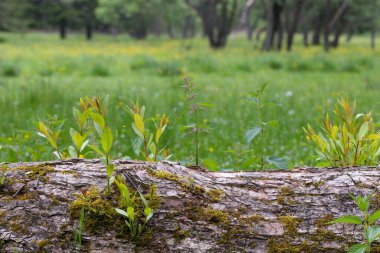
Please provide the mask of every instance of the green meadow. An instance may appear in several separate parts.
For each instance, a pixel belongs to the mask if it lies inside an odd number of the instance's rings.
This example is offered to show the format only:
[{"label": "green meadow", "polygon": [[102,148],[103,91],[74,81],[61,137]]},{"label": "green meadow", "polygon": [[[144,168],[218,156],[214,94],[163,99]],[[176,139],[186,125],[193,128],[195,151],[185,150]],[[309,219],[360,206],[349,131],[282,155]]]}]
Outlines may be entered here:
[{"label": "green meadow", "polygon": [[[170,159],[181,161],[194,161],[194,145],[191,136],[185,136],[183,126],[192,124],[192,116],[187,111],[182,84],[183,77],[191,77],[195,81],[200,100],[213,105],[201,113],[201,121],[211,129],[210,133],[201,135],[201,160],[220,169],[234,168],[238,158],[226,150],[236,149],[239,145],[246,145],[245,132],[257,125],[258,114],[256,108],[244,100],[246,93],[267,82],[266,98],[273,99],[277,105],[266,109],[264,119],[271,120],[276,119],[279,123],[277,128],[271,128],[267,134],[265,147],[269,155],[284,157],[289,161],[289,166],[313,165],[313,145],[307,143],[303,129],[309,122],[315,129],[326,112],[331,112],[338,96],[357,101],[358,110],[365,112],[373,110],[377,120],[380,97],[380,49],[370,50],[368,37],[356,37],[347,45],[343,40],[340,47],[325,54],[321,46],[304,48],[299,42],[291,53],[281,52],[264,53],[259,50],[258,43],[239,36],[230,38],[227,48],[222,50],[213,50],[209,48],[206,40],[199,38],[186,41],[152,37],[142,42],[125,37],[95,36],[93,41],[88,42],[78,35],[69,36],[65,41],[59,40],[55,34],[32,33],[23,35],[1,33],[0,42],[0,161],[28,161],[33,159],[29,151],[39,145],[49,145],[41,138],[36,142],[36,129],[34,123],[51,115],[65,120],[59,144],[64,150],[70,143],[69,128],[75,126],[71,109],[79,106],[79,97],[98,96],[102,98],[109,94],[109,111],[106,118],[107,124],[117,131],[113,157],[138,159],[132,148],[132,140],[135,136],[131,126],[132,118],[124,108],[131,101],[138,101],[146,107],[146,116],[153,117],[163,114],[169,115],[169,126],[162,139],[173,155]],[[55,159],[49,152],[40,159]],[[245,149],[256,149],[254,143]],[[254,151],[246,156],[255,156]]]}]

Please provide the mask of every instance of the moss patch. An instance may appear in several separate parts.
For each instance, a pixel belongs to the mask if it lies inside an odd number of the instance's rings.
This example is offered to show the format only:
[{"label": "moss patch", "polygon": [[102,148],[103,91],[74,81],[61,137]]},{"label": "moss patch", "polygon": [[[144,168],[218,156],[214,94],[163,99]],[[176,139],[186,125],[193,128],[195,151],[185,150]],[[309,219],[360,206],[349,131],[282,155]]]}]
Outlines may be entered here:
[{"label": "moss patch", "polygon": [[287,186],[285,186],[280,188],[280,192],[279,193],[276,197],[277,202],[282,205],[295,205],[296,203],[294,199],[295,194],[294,191]]},{"label": "moss patch", "polygon": [[48,181],[48,177],[46,176],[47,174],[55,171],[56,170],[52,167],[48,165],[44,164],[37,164],[39,165],[25,166],[21,166],[9,169],[11,171],[25,171],[25,175],[27,179],[34,180],[40,177],[40,180],[44,182]]},{"label": "moss patch", "polygon": [[219,202],[222,194],[223,194],[223,191],[219,189],[212,189],[208,191],[207,191],[206,195],[210,198],[212,202]]}]

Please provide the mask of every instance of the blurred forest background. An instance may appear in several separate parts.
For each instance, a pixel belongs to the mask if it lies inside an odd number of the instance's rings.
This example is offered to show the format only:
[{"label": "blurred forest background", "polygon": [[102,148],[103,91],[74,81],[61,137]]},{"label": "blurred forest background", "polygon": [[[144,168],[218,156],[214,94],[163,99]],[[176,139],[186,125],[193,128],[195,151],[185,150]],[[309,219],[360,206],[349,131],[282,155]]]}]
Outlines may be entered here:
[{"label": "blurred forest background", "polygon": [[338,47],[341,34],[346,34],[346,41],[350,40],[354,34],[371,33],[371,46],[374,46],[377,23],[379,22],[377,0],[323,0],[317,1],[303,0],[136,0],[2,0],[0,4],[0,30],[22,32],[32,29],[49,32],[58,31],[61,39],[65,39],[69,31],[83,32],[88,40],[91,40],[94,32],[108,33],[115,36],[122,33],[128,33],[132,38],[143,39],[151,34],[159,37],[165,34],[171,38],[190,38],[199,33],[208,38],[211,47],[216,48],[226,47],[228,35],[241,31],[246,32],[249,40],[256,39],[265,36],[262,46],[262,50],[268,50],[285,48],[291,50],[296,32],[302,33],[305,46],[322,44],[326,51],[331,47]]},{"label": "blurred forest background", "polygon": [[379,1],[375,0],[141,0],[0,0],[0,161],[55,160],[47,141],[37,136],[36,122],[43,121],[51,127],[63,126],[58,145],[64,150],[71,142],[69,129],[76,126],[71,108],[79,106],[79,98],[85,96],[109,97],[109,110],[106,123],[115,130],[114,157],[142,159],[136,149],[135,135],[131,126],[133,120],[126,109],[130,101],[137,101],[146,106],[146,117],[158,121],[162,114],[169,115],[169,124],[162,138],[162,147],[169,149],[173,160],[194,161],[194,145],[191,138],[186,137],[183,127],[192,123],[192,117],[188,112],[181,80],[188,75],[195,80],[200,101],[212,104],[207,110],[201,111],[200,116],[203,125],[210,129],[210,133],[200,136],[201,163],[212,169],[255,169],[252,159],[257,153],[257,142],[247,143],[246,132],[257,125],[259,114],[256,107],[244,101],[246,94],[263,83],[269,83],[264,96],[281,105],[267,108],[263,115],[264,121],[277,120],[279,125],[266,131],[265,150],[268,156],[285,157],[290,166],[315,165],[315,153],[312,146],[307,143],[303,128],[309,123],[316,128],[327,112],[331,112],[339,96],[357,102],[358,112],[373,111],[378,122],[380,79],[378,71],[380,65],[380,51],[376,46],[379,29]]}]

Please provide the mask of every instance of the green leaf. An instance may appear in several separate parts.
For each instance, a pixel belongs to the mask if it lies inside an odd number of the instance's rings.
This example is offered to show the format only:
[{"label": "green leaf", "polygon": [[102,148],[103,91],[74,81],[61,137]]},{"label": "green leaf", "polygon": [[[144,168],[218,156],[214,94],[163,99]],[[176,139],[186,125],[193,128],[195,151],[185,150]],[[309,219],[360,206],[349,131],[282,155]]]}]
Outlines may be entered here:
[{"label": "green leaf", "polygon": [[133,150],[136,156],[137,154],[137,157],[140,153],[141,148],[143,141],[143,139],[138,137],[137,137],[132,140],[132,144]]},{"label": "green leaf", "polygon": [[76,150],[73,146],[69,146],[68,151],[69,154],[71,158],[77,158],[78,156]]},{"label": "green leaf", "polygon": [[115,169],[115,166],[112,164],[108,164],[106,167],[106,172],[108,177],[110,177],[113,173]]},{"label": "green leaf", "polygon": [[265,123],[265,125],[271,126],[272,127],[277,128],[279,124],[278,120],[272,120],[270,121]]},{"label": "green leaf", "polygon": [[365,196],[364,197],[360,196],[356,197],[350,194],[351,197],[354,201],[360,210],[364,213],[366,213],[369,208],[370,204],[370,201],[371,195]]},{"label": "green leaf", "polygon": [[115,211],[120,214],[126,217],[128,217],[127,211],[126,213],[124,210],[117,208],[115,208]]},{"label": "green leaf", "polygon": [[246,141],[248,144],[252,142],[251,141],[261,132],[261,127],[255,127],[255,128],[248,130],[245,135]]},{"label": "green leaf", "polygon": [[147,207],[144,209],[144,213],[146,217],[146,222],[150,220],[152,218],[153,214],[153,210],[151,208]]},{"label": "green leaf", "polygon": [[113,136],[111,128],[107,127],[106,127],[103,132],[101,137],[102,147],[105,153],[108,154],[109,154],[110,151],[112,146],[113,140]]},{"label": "green leaf", "polygon": [[81,147],[83,143],[84,139],[75,129],[71,128],[70,129],[70,135],[78,151]]},{"label": "green leaf", "polygon": [[132,128],[137,135],[143,140],[144,138],[144,134],[139,131],[135,124],[136,123],[132,123]]},{"label": "green leaf", "polygon": [[215,160],[211,159],[207,159],[203,160],[203,163],[208,170],[213,171],[217,171],[219,167],[218,163]]},{"label": "green leaf", "polygon": [[103,116],[98,113],[91,113],[90,116],[93,120],[94,122],[94,126],[99,135],[101,135],[103,131],[103,130],[105,127],[105,121],[103,117]]},{"label": "green leaf", "polygon": [[88,147],[89,147],[101,156],[104,157],[105,156],[103,152],[99,149],[100,148],[94,145],[88,145]]},{"label": "green leaf", "polygon": [[380,217],[380,209],[374,212],[374,213],[369,216],[368,221],[371,226],[376,220],[378,220]]},{"label": "green leaf", "polygon": [[342,216],[327,223],[328,224],[344,223],[357,225],[361,225],[363,222],[363,221],[360,217],[352,215],[345,215],[347,216]]},{"label": "green leaf", "polygon": [[145,131],[145,127],[143,119],[139,114],[135,113],[134,116],[134,123],[138,131],[143,135],[144,135]]},{"label": "green leaf", "polygon": [[362,244],[355,244],[353,245],[348,249],[348,253],[366,253],[366,247],[367,249],[366,245]]},{"label": "green leaf", "polygon": [[370,243],[371,243],[377,239],[379,238],[380,234],[380,227],[376,226],[369,226],[367,230],[365,231],[368,239]]},{"label": "green leaf", "polygon": [[273,157],[269,157],[266,159],[269,164],[272,164],[281,169],[286,169],[288,168],[288,164],[287,160],[283,158]]},{"label": "green leaf", "polygon": [[369,126],[367,122],[364,122],[361,126],[359,130],[358,137],[359,140],[362,140],[367,133],[369,129]]}]

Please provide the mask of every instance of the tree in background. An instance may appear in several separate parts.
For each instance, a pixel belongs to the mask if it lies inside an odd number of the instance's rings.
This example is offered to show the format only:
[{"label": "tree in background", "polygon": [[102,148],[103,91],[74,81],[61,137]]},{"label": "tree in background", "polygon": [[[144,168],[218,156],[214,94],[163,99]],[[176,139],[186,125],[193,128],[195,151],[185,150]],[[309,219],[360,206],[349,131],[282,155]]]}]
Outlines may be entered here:
[{"label": "tree in background", "polygon": [[29,5],[28,1],[24,0],[0,0],[0,30],[20,32],[22,33],[26,31],[31,21],[26,15]]},{"label": "tree in background", "polygon": [[202,21],[204,33],[209,39],[209,43],[212,48],[222,48],[226,46],[228,36],[231,32],[235,20],[237,15],[238,4],[238,0],[186,0],[186,3],[190,6],[195,9]]}]

